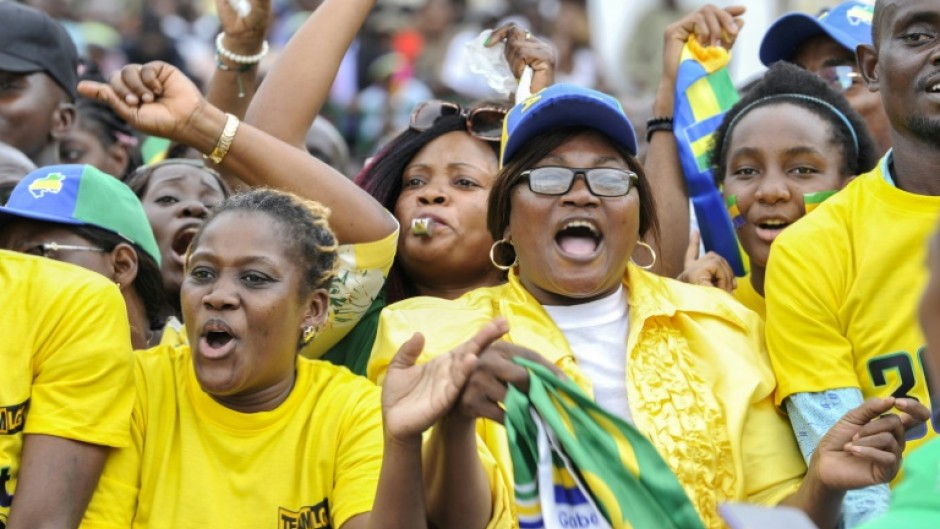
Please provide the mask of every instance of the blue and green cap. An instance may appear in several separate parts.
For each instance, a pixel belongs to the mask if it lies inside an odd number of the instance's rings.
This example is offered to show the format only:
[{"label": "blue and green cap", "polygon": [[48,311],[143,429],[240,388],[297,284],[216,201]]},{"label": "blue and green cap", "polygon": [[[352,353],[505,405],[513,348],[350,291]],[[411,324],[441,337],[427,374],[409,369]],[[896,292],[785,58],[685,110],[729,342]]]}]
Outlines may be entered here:
[{"label": "blue and green cap", "polygon": [[141,202],[129,187],[115,178],[89,165],[57,165],[43,167],[30,173],[14,188],[6,205],[0,208],[0,225],[15,217],[66,225],[96,227],[112,232],[137,245],[153,258],[160,265],[161,257],[156,240]]},{"label": "blue and green cap", "polygon": [[558,84],[543,89],[513,107],[504,119],[500,158],[500,166],[505,165],[518,151],[524,144],[533,138],[558,128],[580,126],[591,128],[600,132],[635,156],[637,152],[637,142],[634,128],[617,99],[599,91],[568,84]]}]

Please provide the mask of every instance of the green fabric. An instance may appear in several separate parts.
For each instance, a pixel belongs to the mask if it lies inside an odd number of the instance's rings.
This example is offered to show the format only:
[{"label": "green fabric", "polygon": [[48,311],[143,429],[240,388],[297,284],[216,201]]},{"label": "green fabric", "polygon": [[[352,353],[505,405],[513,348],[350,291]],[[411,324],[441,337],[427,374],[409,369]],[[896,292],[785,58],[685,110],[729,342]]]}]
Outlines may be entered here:
[{"label": "green fabric", "polygon": [[365,376],[370,357],[371,349],[376,338],[381,310],[386,306],[386,289],[384,285],[377,297],[363,315],[361,319],[351,331],[332,348],[323,355],[321,359],[337,365],[346,367],[358,375]]},{"label": "green fabric", "polygon": [[[533,512],[533,501],[538,498],[538,417],[556,440],[562,452],[552,454],[555,469],[554,498],[572,491],[571,482],[580,483],[590,496],[597,508],[613,528],[704,529],[704,525],[675,475],[645,436],[629,424],[602,409],[572,382],[561,380],[543,366],[518,357],[514,361],[530,370],[530,386],[528,395],[511,386],[505,402],[507,432],[513,464],[517,508],[521,527],[540,527],[541,512]],[[568,486],[564,486],[565,459],[574,470]],[[549,510],[543,503],[540,511]]]}]

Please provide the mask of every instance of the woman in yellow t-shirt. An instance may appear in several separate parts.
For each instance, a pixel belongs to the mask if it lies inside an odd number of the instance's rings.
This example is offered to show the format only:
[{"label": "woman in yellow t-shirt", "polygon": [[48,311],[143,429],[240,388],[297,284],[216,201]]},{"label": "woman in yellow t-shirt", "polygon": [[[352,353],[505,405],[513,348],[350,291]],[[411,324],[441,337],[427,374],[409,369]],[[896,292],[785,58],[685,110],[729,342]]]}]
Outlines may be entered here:
[{"label": "woman in yellow t-shirt", "polygon": [[[189,345],[163,346],[137,355],[137,393],[131,428],[132,446],[112,453],[82,527],[327,527],[331,528],[426,527],[421,437],[455,402],[480,349],[499,336],[496,324],[484,329],[470,342],[434,363],[414,366],[421,349],[420,338],[407,342],[395,359],[381,394],[372,383],[339,367],[302,357],[297,352],[314,337],[329,312],[329,287],[336,271],[338,241],[327,221],[327,208],[285,192],[261,188],[229,197],[199,228],[185,256],[181,304]],[[177,139],[214,155],[222,169],[246,169],[251,160],[275,174],[294,163],[308,164],[307,154],[287,148],[271,161],[245,153],[269,152],[274,139],[204,103],[192,83],[170,65],[158,63],[128,66],[110,84],[82,83],[82,93],[105,101],[134,126]],[[431,496],[430,507],[444,508]],[[230,147],[241,155],[228,157]]]},{"label": "woman in yellow t-shirt", "polygon": [[[497,316],[508,320],[508,344],[499,343],[484,350],[444,434],[461,431],[459,424],[483,417],[475,426],[509,484],[512,480],[506,435],[500,424],[508,384],[526,387],[528,372],[510,360],[520,353],[554,364],[594,397],[603,408],[631,422],[647,435],[676,474],[709,528],[725,527],[717,512],[719,502],[749,501],[767,504],[787,503],[803,509],[823,528],[836,527],[844,490],[889,480],[897,471],[904,437],[897,416],[878,418],[894,404],[894,399],[874,400],[850,412],[819,446],[807,471],[790,427],[772,403],[775,381],[764,347],[760,319],[715,289],[683,284],[648,273],[628,261],[642,236],[655,234],[655,211],[648,182],[637,159],[635,134],[619,103],[608,95],[570,85],[554,85],[519,103],[508,115],[502,148],[502,169],[490,196],[488,226],[496,242],[492,251],[494,265],[509,270],[509,284],[476,290],[452,301],[418,297],[385,308],[368,376],[379,381],[390,371],[394,350],[417,329],[425,334],[427,359],[449,350]],[[927,411],[906,401],[898,405],[924,419]],[[467,449],[465,459],[476,455]],[[458,493],[471,494],[469,486]]]},{"label": "woman in yellow t-shirt", "polygon": [[[440,358],[438,363],[413,366],[420,348],[412,341],[396,356],[381,394],[372,383],[341,368],[297,355],[300,346],[311,338],[328,311],[328,290],[336,260],[336,239],[328,227],[326,209],[286,193],[263,189],[237,194],[223,202],[195,236],[186,263],[180,298],[190,346],[162,346],[137,355],[137,388],[131,428],[132,446],[112,452],[82,525],[87,528],[167,527],[329,527],[353,529],[371,527],[422,527],[426,522],[421,467],[421,434],[452,406],[475,358],[472,346]],[[492,327],[481,334],[482,343],[499,336]]]}]

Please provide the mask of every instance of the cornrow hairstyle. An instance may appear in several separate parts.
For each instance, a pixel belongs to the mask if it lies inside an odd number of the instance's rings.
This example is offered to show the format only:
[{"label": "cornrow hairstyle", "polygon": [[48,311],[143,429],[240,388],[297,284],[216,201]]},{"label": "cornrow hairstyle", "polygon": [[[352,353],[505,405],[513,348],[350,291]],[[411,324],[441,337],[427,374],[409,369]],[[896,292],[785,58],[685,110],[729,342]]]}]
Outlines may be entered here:
[{"label": "cornrow hairstyle", "polygon": [[[93,135],[106,149],[117,143],[121,143],[125,148],[128,154],[128,164],[123,175],[113,175],[122,179],[131,173],[143,164],[143,156],[134,130],[128,123],[118,116],[110,106],[98,100],[79,96],[75,104],[77,115],[77,126]],[[107,82],[94,63],[87,61],[83,61],[81,74],[79,80],[86,80],[104,83]]]},{"label": "cornrow hairstyle", "polygon": [[[509,223],[512,204],[512,189],[522,181],[521,173],[533,167],[553,151],[574,137],[596,130],[588,127],[563,127],[537,136],[524,143],[513,157],[504,164],[489,194],[487,217],[487,227],[494,240],[501,240]],[[610,141],[611,146],[625,161],[630,169],[638,175],[637,191],[640,205],[640,218],[639,235],[641,239],[651,239],[659,244],[659,228],[656,218],[656,205],[646,176],[641,163],[622,146]],[[510,245],[500,244],[495,250],[495,262],[506,263],[513,262],[515,258]]]},{"label": "cornrow hairstyle", "polygon": [[137,275],[131,286],[137,293],[143,302],[151,330],[157,330],[162,328],[165,322],[165,318],[171,313],[168,305],[160,267],[154,259],[138,245],[113,232],[93,226],[67,226],[71,231],[91,244],[106,252],[112,252],[117,245],[122,243],[129,244],[137,255],[138,266]]},{"label": "cornrow hairstyle", "polygon": [[156,163],[141,166],[131,173],[124,179],[124,183],[137,195],[137,197],[142,199],[146,193],[153,175],[158,169],[173,165],[182,165],[195,168],[208,174],[214,178],[221,190],[224,198],[228,198],[232,195],[231,190],[227,184],[217,171],[209,167],[201,159],[177,158],[169,158]]},{"label": "cornrow hairstyle", "polygon": [[[458,131],[466,131],[466,119],[458,115],[446,115],[437,119],[432,126],[423,131],[417,131],[410,128],[402,132],[380,150],[355,178],[355,182],[384,206],[388,211],[394,211],[398,199],[402,191],[402,176],[407,166],[416,155],[431,142],[448,133]],[[396,257],[385,285],[389,304],[418,295],[413,283],[402,269]],[[468,107],[471,109],[481,107],[507,107],[506,102],[483,101]],[[499,159],[499,142],[486,142],[493,150],[494,158]]]},{"label": "cornrow hairstyle", "polygon": [[327,289],[335,275],[335,270],[337,263],[337,240],[328,223],[329,210],[317,202],[303,199],[292,193],[266,188],[255,188],[250,190],[232,195],[215,208],[209,218],[201,225],[190,246],[184,261],[188,269],[190,253],[197,246],[206,227],[210,225],[221,215],[227,212],[257,212],[266,214],[278,222],[281,231],[280,235],[285,244],[290,246],[289,254],[299,262],[304,270],[304,279],[301,292],[302,297],[317,289]]},{"label": "cornrow hairstyle", "polygon": [[760,81],[756,84],[726,113],[721,124],[714,134],[710,163],[715,169],[715,179],[719,186],[723,183],[727,169],[729,145],[734,127],[745,115],[758,108],[773,105],[793,105],[807,110],[829,124],[832,135],[831,144],[838,149],[842,156],[841,174],[846,177],[862,174],[873,168],[878,162],[878,151],[863,118],[853,110],[843,95],[837,92],[816,75],[790,63],[781,61],[772,65]]}]

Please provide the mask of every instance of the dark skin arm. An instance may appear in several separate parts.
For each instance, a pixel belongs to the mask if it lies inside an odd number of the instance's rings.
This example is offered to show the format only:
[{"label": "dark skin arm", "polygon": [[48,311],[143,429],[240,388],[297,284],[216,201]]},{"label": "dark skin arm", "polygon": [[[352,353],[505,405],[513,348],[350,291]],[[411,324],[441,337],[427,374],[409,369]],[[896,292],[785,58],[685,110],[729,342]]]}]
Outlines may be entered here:
[{"label": "dark skin arm", "polygon": [[[302,197],[320,202],[332,210],[330,224],[341,244],[376,241],[386,237],[396,229],[396,223],[379,203],[353,183],[330,167],[310,155],[242,122],[227,155],[220,165],[222,169],[252,186],[266,186],[292,192]],[[162,62],[154,62],[147,65],[129,65],[113,76],[110,84],[84,82],[78,88],[84,96],[105,101],[123,118],[139,130],[186,144],[204,153],[212,152],[221,135],[226,121],[225,113],[205,101],[193,83],[174,67]]]},{"label": "dark skin arm", "polygon": [[78,526],[94,491],[110,448],[48,435],[28,434],[24,438],[18,482],[6,529],[74,529]]},{"label": "dark skin arm", "polygon": [[[906,431],[928,420],[931,412],[914,399],[897,399],[890,397],[885,399],[873,398],[847,413],[822,439],[814,454],[800,489],[781,503],[802,509],[820,529],[837,528],[843,499],[847,490],[862,488],[871,485],[890,482],[896,475],[901,466]],[[888,413],[894,406],[902,412],[898,414]]]},{"label": "dark skin arm", "polygon": [[[656,248],[659,258],[652,271],[668,277],[676,277],[684,270],[684,259],[689,242],[689,199],[674,135],[664,132],[657,132],[652,136],[647,153],[645,168],[657,208],[657,214],[660,231],[659,241],[646,240]],[[653,106],[653,117],[672,117],[674,113],[674,101],[677,76],[682,49],[691,34],[695,34],[701,43],[709,45],[721,45],[730,49],[743,23],[738,17],[744,13],[745,8],[741,6],[722,8],[706,5],[683,19],[667,27],[664,38],[663,73]]]},{"label": "dark skin arm", "polygon": [[[271,22],[271,0],[250,0],[251,10],[247,17],[241,19],[227,0],[216,0],[216,6],[224,35],[223,42],[224,48],[238,55],[251,56],[260,52]],[[255,91],[259,64],[250,65],[244,72],[238,73],[245,65],[233,62],[220,56],[219,59],[227,69],[217,68],[208,86],[207,100],[213,105],[240,118],[244,117]]]},{"label": "dark skin arm", "polygon": [[[305,149],[306,134],[328,96],[331,85],[346,52],[374,4],[375,0],[325,0],[315,11],[288,43],[272,70],[268,73],[246,115],[246,122],[300,149]],[[297,97],[297,87],[304,87],[303,97]]]}]

